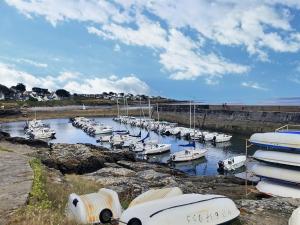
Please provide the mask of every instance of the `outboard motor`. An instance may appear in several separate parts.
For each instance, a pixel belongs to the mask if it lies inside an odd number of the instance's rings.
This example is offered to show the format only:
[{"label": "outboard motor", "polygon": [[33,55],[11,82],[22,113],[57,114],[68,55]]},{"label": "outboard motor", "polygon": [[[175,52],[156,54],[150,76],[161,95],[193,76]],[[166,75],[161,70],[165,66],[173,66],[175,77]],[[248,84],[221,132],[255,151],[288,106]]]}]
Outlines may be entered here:
[{"label": "outboard motor", "polygon": [[212,143],[215,147],[216,143],[216,136],[214,136],[212,140]]}]

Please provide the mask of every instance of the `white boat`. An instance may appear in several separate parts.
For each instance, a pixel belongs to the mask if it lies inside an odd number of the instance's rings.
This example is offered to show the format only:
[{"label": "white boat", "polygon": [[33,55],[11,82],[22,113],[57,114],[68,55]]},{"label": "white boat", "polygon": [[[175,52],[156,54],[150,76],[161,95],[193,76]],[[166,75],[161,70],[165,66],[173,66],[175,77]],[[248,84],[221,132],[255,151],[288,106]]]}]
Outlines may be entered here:
[{"label": "white boat", "polygon": [[256,164],[252,166],[250,170],[257,176],[261,177],[270,178],[274,179],[279,180],[300,184],[300,171],[298,170],[289,169],[285,168],[277,167],[269,165],[257,164]]},{"label": "white boat", "polygon": [[285,165],[300,167],[300,154],[297,154],[284,152],[272,151],[258,150],[254,153],[253,157],[258,160],[270,163],[273,163]]},{"label": "white boat", "polygon": [[172,187],[174,188],[153,189],[152,189],[142,194],[137,197],[130,203],[129,207],[131,207],[148,202],[160,199],[163,199],[172,197],[182,195],[183,193],[181,189],[177,187]]},{"label": "white boat", "polygon": [[238,156],[237,156],[227,159],[218,162],[219,169],[223,170],[230,171],[237,169],[245,165],[246,161],[246,156],[242,155]]},{"label": "white boat", "polygon": [[181,225],[195,224],[204,225],[221,224],[232,220],[239,216],[240,213],[233,201],[223,196],[215,195],[187,194],[183,195],[162,199],[152,201],[137,205],[129,208],[123,212],[120,221],[125,224],[130,225],[166,225],[164,224]]},{"label": "white boat", "polygon": [[298,185],[287,184],[285,183],[267,180],[261,180],[256,186],[257,190],[261,192],[270,196],[288,197],[291,198],[300,198],[300,189]]},{"label": "white boat", "polygon": [[289,220],[289,225],[299,225],[300,223],[300,207],[296,209],[295,209],[292,214]]},{"label": "white boat", "polygon": [[155,154],[159,154],[170,151],[171,149],[171,144],[159,144],[151,145],[153,144],[149,144],[145,146],[144,154],[146,155]]},{"label": "white boat", "polygon": [[228,142],[230,141],[232,137],[231,135],[223,134],[218,134],[214,137],[216,138],[212,140],[216,143]]},{"label": "white boat", "polygon": [[251,136],[249,140],[252,143],[256,145],[261,146],[273,148],[292,149],[300,149],[300,134],[296,132],[271,132],[267,133],[256,133]]},{"label": "white boat", "polygon": [[102,134],[109,134],[113,132],[113,128],[109,126],[98,125],[98,126],[93,127],[93,131],[92,132],[97,135]]},{"label": "white boat", "polygon": [[54,138],[56,133],[55,132],[55,131],[51,129],[46,127],[47,128],[37,128],[28,132],[28,134],[31,138],[36,139],[47,139]]},{"label": "white boat", "polygon": [[112,219],[119,219],[122,212],[122,208],[117,193],[111,190],[102,188],[97,193],[93,193],[84,195],[79,195],[72,193],[69,198],[67,205],[67,218],[74,220],[78,223],[83,224],[104,224],[108,222]]},{"label": "white boat", "polygon": [[199,159],[205,156],[207,149],[202,149],[192,148],[188,149],[189,148],[182,150],[178,152],[172,154],[170,158],[171,161],[174,162],[183,162],[195,160]]}]

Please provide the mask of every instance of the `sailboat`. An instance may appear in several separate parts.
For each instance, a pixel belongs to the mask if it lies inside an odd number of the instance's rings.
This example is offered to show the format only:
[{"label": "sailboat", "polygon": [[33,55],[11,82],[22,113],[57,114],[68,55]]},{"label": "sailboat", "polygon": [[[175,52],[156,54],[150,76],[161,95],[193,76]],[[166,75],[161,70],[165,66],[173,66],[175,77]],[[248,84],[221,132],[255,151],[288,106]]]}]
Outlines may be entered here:
[{"label": "sailboat", "polygon": [[[202,148],[196,148],[195,141],[194,139],[193,142],[190,143],[185,145],[181,145],[179,146],[186,147],[185,149],[175,153],[171,155],[170,160],[170,161],[175,162],[182,162],[196,160],[201,158],[204,157],[207,151],[207,149]],[[195,137],[195,104],[194,107],[194,133],[193,137]],[[190,108],[190,128],[191,126],[191,106]],[[187,148],[188,147],[190,148]]]}]

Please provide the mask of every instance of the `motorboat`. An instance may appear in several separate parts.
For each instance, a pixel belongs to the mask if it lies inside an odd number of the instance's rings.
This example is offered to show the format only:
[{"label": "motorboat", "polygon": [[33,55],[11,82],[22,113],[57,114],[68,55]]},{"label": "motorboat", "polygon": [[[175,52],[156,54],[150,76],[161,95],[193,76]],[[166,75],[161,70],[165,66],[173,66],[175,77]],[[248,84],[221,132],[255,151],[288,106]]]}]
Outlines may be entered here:
[{"label": "motorboat", "polygon": [[195,142],[192,142],[192,143],[185,145],[181,145],[179,146],[184,146],[186,148],[180,151],[175,153],[173,153],[170,157],[170,161],[175,162],[183,162],[196,160],[201,158],[204,157],[207,151],[207,149],[196,148],[195,146]]},{"label": "motorboat", "polygon": [[245,155],[241,155],[239,156],[235,156],[228,159],[223,160],[218,162],[218,166],[220,170],[224,170],[229,171],[235,170],[245,165],[246,161],[246,157]]},{"label": "motorboat", "polygon": [[144,149],[144,154],[147,155],[155,154],[159,154],[167,152],[171,150],[171,144],[147,144]]}]

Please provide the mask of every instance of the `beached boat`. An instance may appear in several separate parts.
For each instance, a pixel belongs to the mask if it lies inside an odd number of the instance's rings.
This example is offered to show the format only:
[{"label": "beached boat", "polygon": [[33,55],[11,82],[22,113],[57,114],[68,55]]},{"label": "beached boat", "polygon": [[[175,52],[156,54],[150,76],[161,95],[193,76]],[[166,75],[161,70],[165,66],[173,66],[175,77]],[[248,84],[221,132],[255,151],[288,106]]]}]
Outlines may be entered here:
[{"label": "beached boat", "polygon": [[240,213],[233,201],[224,196],[216,195],[186,194],[173,197],[151,201],[131,207],[124,211],[120,219],[124,224],[131,225],[162,225],[166,224],[179,225],[197,224],[202,225],[221,224],[232,220],[239,216]]},{"label": "beached boat", "polygon": [[223,160],[218,162],[218,166],[220,170],[222,170],[231,171],[239,168],[245,165],[246,161],[246,156],[242,155],[241,156],[237,156],[227,159]]},{"label": "beached boat", "polygon": [[291,166],[300,167],[300,154],[290,153],[286,152],[270,151],[261,150],[257,150],[254,154],[253,157],[258,160],[269,163],[273,163],[278,164]]},{"label": "beached boat", "polygon": [[300,171],[298,170],[289,169],[280,167],[276,167],[271,165],[257,164],[256,164],[252,166],[250,170],[257,176],[262,177],[269,178],[277,180],[285,181],[300,184]]},{"label": "beached boat", "polygon": [[67,205],[67,217],[74,220],[78,223],[85,224],[103,224],[108,222],[112,219],[119,219],[122,212],[122,208],[117,193],[111,190],[102,188],[97,193],[93,193],[84,195],[79,195],[72,193],[69,198]]},{"label": "beached boat", "polygon": [[265,180],[261,180],[256,186],[257,190],[267,195],[272,196],[286,197],[293,198],[300,198],[300,190],[298,185],[289,184],[276,181]]},{"label": "beached boat", "polygon": [[289,220],[289,225],[299,225],[300,223],[300,207],[296,209],[295,209],[292,214]]},{"label": "beached boat", "polygon": [[131,207],[148,202],[160,199],[163,199],[178,196],[183,194],[182,190],[181,189],[177,187],[172,187],[174,188],[153,189],[152,189],[142,194],[137,197],[130,203],[129,207]]},{"label": "beached boat", "polygon": [[300,134],[297,132],[269,132],[267,133],[256,133],[251,136],[249,140],[252,143],[259,146],[267,147],[271,148],[292,149],[296,149],[300,150]]}]

